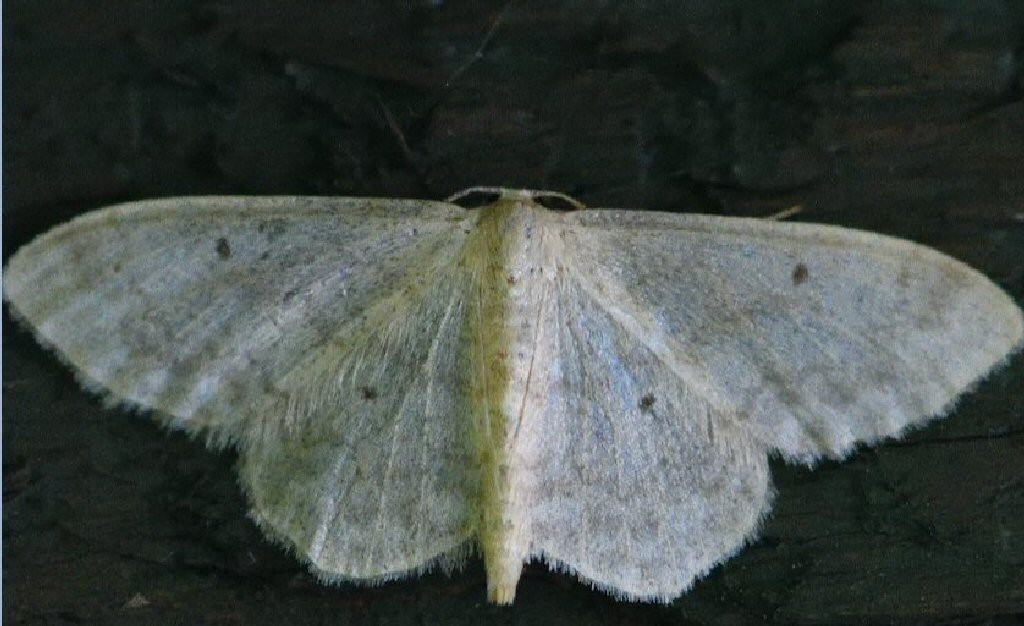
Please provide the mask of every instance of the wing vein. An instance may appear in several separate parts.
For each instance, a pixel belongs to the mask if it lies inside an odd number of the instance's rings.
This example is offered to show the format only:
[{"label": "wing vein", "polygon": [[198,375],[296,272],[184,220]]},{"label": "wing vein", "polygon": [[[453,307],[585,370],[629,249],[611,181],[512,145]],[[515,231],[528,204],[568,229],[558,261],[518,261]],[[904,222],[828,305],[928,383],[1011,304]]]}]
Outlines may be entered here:
[{"label": "wing vein", "polygon": [[[675,354],[685,354],[685,350],[671,337],[660,331],[659,343],[635,329],[640,325],[640,316],[634,312],[639,310],[635,303],[631,301],[617,305],[611,305],[599,295],[598,291],[582,273],[574,272],[577,282],[586,294],[599,306],[626,332],[658,358],[680,382],[703,400],[723,412],[733,408],[723,406],[726,401],[713,391],[709,381],[703,380],[696,365],[685,366],[671,357]],[[620,293],[629,293],[623,289]]]}]

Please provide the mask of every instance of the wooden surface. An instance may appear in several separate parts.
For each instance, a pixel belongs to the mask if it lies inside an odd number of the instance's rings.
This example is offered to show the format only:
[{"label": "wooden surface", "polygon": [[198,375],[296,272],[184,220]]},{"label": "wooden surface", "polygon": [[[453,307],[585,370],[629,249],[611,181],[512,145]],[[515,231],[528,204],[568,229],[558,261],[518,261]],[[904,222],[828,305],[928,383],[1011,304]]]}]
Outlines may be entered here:
[{"label": "wooden surface", "polygon": [[[91,208],[118,201],[187,194],[316,194],[438,198],[475,183],[567,191],[588,204],[756,216],[802,204],[798,219],[865,228],[930,244],[975,266],[1024,302],[1024,5],[1007,2],[792,2],[769,9],[754,1],[617,3],[473,2],[314,3],[218,2],[18,0],[4,3],[4,255],[48,227]],[[540,565],[527,568],[513,609],[488,607],[480,561],[449,577],[437,575],[371,588],[319,586],[288,554],[265,542],[246,517],[229,453],[216,453],[79,391],[72,375],[10,321],[5,308],[3,354],[3,619],[8,624],[321,624],[572,623],[1018,623],[1024,610],[1024,357],[1019,356],[962,401],[953,415],[897,441],[809,471],[775,462],[776,503],[761,538],[670,607],[618,603]]]}]

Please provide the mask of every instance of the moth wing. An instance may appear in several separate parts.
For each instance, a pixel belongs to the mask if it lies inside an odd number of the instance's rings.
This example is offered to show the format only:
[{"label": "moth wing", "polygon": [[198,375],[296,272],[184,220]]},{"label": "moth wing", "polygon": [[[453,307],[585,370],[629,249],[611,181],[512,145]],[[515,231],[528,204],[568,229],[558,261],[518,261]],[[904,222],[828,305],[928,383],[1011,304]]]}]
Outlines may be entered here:
[{"label": "moth wing", "polygon": [[458,549],[474,532],[469,512],[477,478],[467,462],[469,429],[456,353],[467,277],[455,267],[463,238],[463,209],[438,203],[322,198],[187,198],[129,204],[91,213],[52,230],[15,254],[4,273],[4,289],[14,311],[88,383],[129,404],[153,409],[171,426],[206,435],[213,444],[237,443],[241,453],[241,479],[250,494],[255,519],[307,558],[326,577],[382,578],[427,565],[431,558]]},{"label": "moth wing", "polygon": [[566,245],[580,261],[574,265],[581,284],[651,345],[657,345],[677,363],[679,376],[700,396],[749,425],[757,437],[789,459],[809,463],[822,456],[843,457],[859,442],[874,442],[948,411],[957,397],[1021,346],[1024,324],[1020,310],[1006,294],[979,272],[933,249],[891,237],[830,226],[696,215],[586,210],[567,216]]},{"label": "moth wing", "polygon": [[547,227],[549,294],[540,296],[532,383],[515,439],[533,554],[572,571],[599,586],[633,599],[671,600],[752,537],[771,500],[766,454],[771,450],[808,463],[822,456],[844,456],[856,443],[890,436],[944,411],[963,390],[984,375],[1021,342],[1021,313],[1007,296],[979,273],[940,253],[909,242],[832,227],[701,216],[590,210],[564,215]]},{"label": "moth wing", "polygon": [[285,376],[284,386],[294,400],[287,414],[297,416],[283,425],[275,419],[256,429],[242,448],[241,478],[252,500],[255,520],[304,554],[323,578],[383,580],[432,567],[438,557],[443,567],[464,557],[476,528],[475,500],[480,479],[470,436],[472,411],[465,390],[469,387],[461,337],[467,303],[463,276],[452,266],[447,273],[423,284],[421,293],[379,303],[363,317],[340,327],[333,337],[340,347],[312,354]]},{"label": "moth wing", "polygon": [[752,536],[771,501],[766,453],[744,428],[681,382],[657,346],[652,346],[579,280],[576,263],[556,269],[538,317],[536,353],[530,389],[526,395],[524,415],[515,439],[517,464],[521,478],[519,499],[525,504],[531,555],[570,572],[612,594],[634,600],[667,601],[687,590],[698,577],[739,549]]}]

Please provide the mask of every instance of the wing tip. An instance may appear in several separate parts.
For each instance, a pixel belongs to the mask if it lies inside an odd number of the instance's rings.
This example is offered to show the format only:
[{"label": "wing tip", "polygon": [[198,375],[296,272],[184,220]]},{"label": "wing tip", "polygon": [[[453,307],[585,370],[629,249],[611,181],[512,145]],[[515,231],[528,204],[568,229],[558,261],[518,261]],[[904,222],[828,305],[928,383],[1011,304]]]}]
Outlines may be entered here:
[{"label": "wing tip", "polygon": [[193,439],[203,439],[207,449],[220,450],[236,445],[237,441],[233,435],[225,429],[207,428],[196,422],[178,417],[153,406],[153,403],[142,400],[135,400],[118,392],[77,364],[73,358],[42,330],[43,324],[36,324],[20,309],[14,299],[8,299],[5,285],[4,298],[8,305],[8,313],[17,326],[29,332],[37,344],[47,353],[52,355],[68,370],[72,373],[78,386],[87,394],[99,400],[103,408],[108,410],[113,409],[152,419],[169,430],[183,432]]},{"label": "wing tip", "polygon": [[864,449],[885,443],[901,440],[913,432],[924,428],[955,413],[961,401],[978,389],[997,373],[1009,368],[1018,355],[1024,353],[1024,318],[1020,318],[1020,326],[1008,348],[990,354],[986,366],[975,369],[967,383],[951,391],[938,405],[938,409],[908,417],[894,429],[885,430],[881,429],[863,434],[851,435],[831,442],[830,446],[805,447],[798,450],[773,447],[771,452],[780,457],[787,463],[801,465],[811,469],[826,461],[843,461]]}]

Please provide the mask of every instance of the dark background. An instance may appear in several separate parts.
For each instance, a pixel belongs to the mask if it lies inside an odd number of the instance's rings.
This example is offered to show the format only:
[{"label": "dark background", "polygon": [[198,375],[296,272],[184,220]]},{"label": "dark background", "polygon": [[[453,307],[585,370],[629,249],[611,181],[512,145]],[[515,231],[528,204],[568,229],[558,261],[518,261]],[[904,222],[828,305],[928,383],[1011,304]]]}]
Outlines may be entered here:
[{"label": "dark background", "polygon": [[[3,18],[3,240],[5,257],[31,237],[83,211],[118,201],[188,194],[307,194],[442,198],[465,186],[483,184],[561,190],[591,205],[763,216],[799,203],[801,220],[859,227],[923,242],[968,262],[1024,301],[1024,5],[1018,2],[762,2],[755,0],[616,2],[372,2],[160,1],[7,0]],[[122,411],[107,409],[5,315],[3,350],[3,620],[10,624],[249,624],[646,623],[1019,623],[1024,609],[1024,358],[1019,357],[961,401],[954,415],[897,441],[809,470],[773,463],[777,501],[761,538],[669,607],[621,603],[541,566],[527,566],[513,609],[488,606],[480,561],[453,576],[433,575],[373,588],[320,586],[292,557],[261,539],[234,481],[233,458]]]}]

